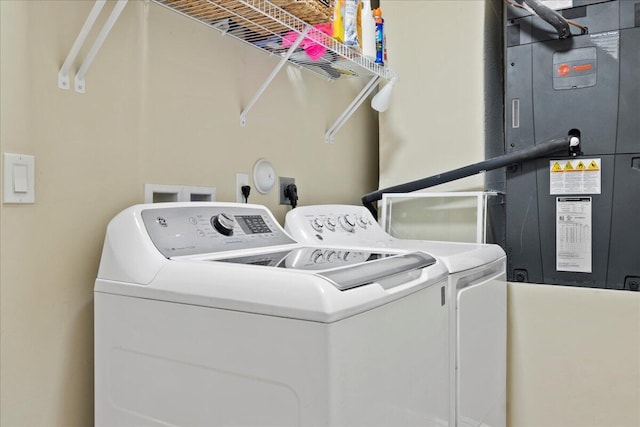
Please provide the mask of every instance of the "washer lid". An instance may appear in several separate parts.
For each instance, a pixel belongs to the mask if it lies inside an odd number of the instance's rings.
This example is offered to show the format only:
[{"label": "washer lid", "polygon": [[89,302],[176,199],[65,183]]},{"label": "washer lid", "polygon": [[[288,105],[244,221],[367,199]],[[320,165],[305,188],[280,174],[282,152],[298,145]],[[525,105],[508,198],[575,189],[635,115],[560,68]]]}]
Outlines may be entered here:
[{"label": "washer lid", "polygon": [[[96,280],[95,292],[166,302],[280,317],[330,323],[367,311],[412,294],[428,287],[446,283],[447,269],[439,262],[423,268],[418,267],[423,262],[431,260],[428,256],[400,255],[332,269],[320,270],[308,270],[261,265],[188,258],[166,260],[163,267],[148,285],[143,285],[100,279]],[[369,277],[360,274],[364,270],[368,271]]]},{"label": "washer lid", "polygon": [[416,252],[404,254],[396,254],[381,252],[350,251],[345,249],[311,248],[297,248],[289,251],[249,255],[238,257],[216,259],[215,262],[224,262],[311,271],[328,280],[341,291],[376,282],[380,282],[390,277],[431,266],[436,263],[435,259],[427,254]]}]

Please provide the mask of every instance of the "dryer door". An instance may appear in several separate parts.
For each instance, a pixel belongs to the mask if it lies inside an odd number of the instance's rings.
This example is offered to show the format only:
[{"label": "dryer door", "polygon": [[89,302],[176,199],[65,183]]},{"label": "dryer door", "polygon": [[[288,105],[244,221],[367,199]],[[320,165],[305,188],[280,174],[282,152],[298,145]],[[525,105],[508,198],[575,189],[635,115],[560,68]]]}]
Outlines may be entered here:
[{"label": "dryer door", "polygon": [[495,427],[506,427],[506,286],[504,268],[504,259],[469,272],[449,276],[455,283],[452,289],[457,289],[457,306],[455,312],[457,335],[456,361],[457,365],[455,382],[457,386],[456,407],[458,426],[472,426],[485,425]]}]

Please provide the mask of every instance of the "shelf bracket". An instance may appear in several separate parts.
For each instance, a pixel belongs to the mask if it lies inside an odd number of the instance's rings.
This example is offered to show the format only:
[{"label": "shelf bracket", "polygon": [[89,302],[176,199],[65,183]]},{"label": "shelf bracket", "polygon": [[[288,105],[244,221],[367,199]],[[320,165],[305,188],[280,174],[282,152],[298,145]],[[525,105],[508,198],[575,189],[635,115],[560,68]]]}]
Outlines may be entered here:
[{"label": "shelf bracket", "polygon": [[325,132],[325,142],[330,144],[334,143],[334,137],[337,132],[358,108],[377,86],[377,84],[382,78],[378,75],[374,75],[361,91],[338,118],[332,126]]},{"label": "shelf bracket", "polygon": [[246,117],[248,113],[278,73],[286,63],[290,57],[297,48],[311,28],[309,24],[302,33],[300,33],[296,40],[290,47],[286,53],[281,59],[277,65],[258,90],[258,91],[243,110],[240,115],[240,123],[243,128],[246,124]]},{"label": "shelf bracket", "polygon": [[81,66],[76,74],[74,83],[75,85],[75,91],[79,93],[85,93],[85,76],[87,72],[98,52],[128,1],[129,0],[117,0],[117,2],[99,34],[89,51]]},{"label": "shelf bracket", "polygon": [[84,44],[89,33],[106,2],[106,0],[96,0],[92,9],[66,58],[58,73],[58,86],[60,89],[67,90],[70,88],[70,83],[69,74],[71,66],[75,60],[81,48]]},{"label": "shelf bracket", "polygon": [[[58,73],[58,87],[64,90],[68,90],[70,86],[69,76],[71,67],[85,42],[107,0],[96,0],[92,9],[74,43],[61,68]],[[98,52],[128,1],[129,0],[117,0],[117,2],[99,34],[75,76],[74,85],[75,91],[79,93],[85,93],[85,76],[87,72]]]},{"label": "shelf bracket", "polygon": [[211,23],[211,27],[216,29],[220,31],[224,37],[230,29],[230,20],[231,19],[227,18],[222,20],[216,23],[212,24]]}]

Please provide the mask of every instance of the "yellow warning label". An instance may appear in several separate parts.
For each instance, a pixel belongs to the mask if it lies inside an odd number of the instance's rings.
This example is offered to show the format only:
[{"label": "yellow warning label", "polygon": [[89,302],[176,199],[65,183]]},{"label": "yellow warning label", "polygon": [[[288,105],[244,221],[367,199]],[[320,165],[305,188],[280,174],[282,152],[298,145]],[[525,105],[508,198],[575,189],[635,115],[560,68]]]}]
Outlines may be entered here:
[{"label": "yellow warning label", "polygon": [[607,167],[602,165],[602,158],[582,158],[566,159],[550,159],[548,165],[549,169],[549,195],[584,195],[601,194],[602,168]]}]

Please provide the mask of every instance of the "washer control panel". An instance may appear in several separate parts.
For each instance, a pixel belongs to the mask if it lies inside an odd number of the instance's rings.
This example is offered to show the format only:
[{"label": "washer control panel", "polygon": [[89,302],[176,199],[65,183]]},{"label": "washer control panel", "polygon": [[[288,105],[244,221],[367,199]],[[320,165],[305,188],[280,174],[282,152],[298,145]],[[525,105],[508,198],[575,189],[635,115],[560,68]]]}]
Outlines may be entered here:
[{"label": "washer control panel", "polygon": [[147,232],[154,245],[167,258],[243,249],[292,244],[297,243],[285,234],[280,226],[269,212],[259,207],[237,205],[239,206],[191,206],[147,209],[142,211],[141,215]]}]

